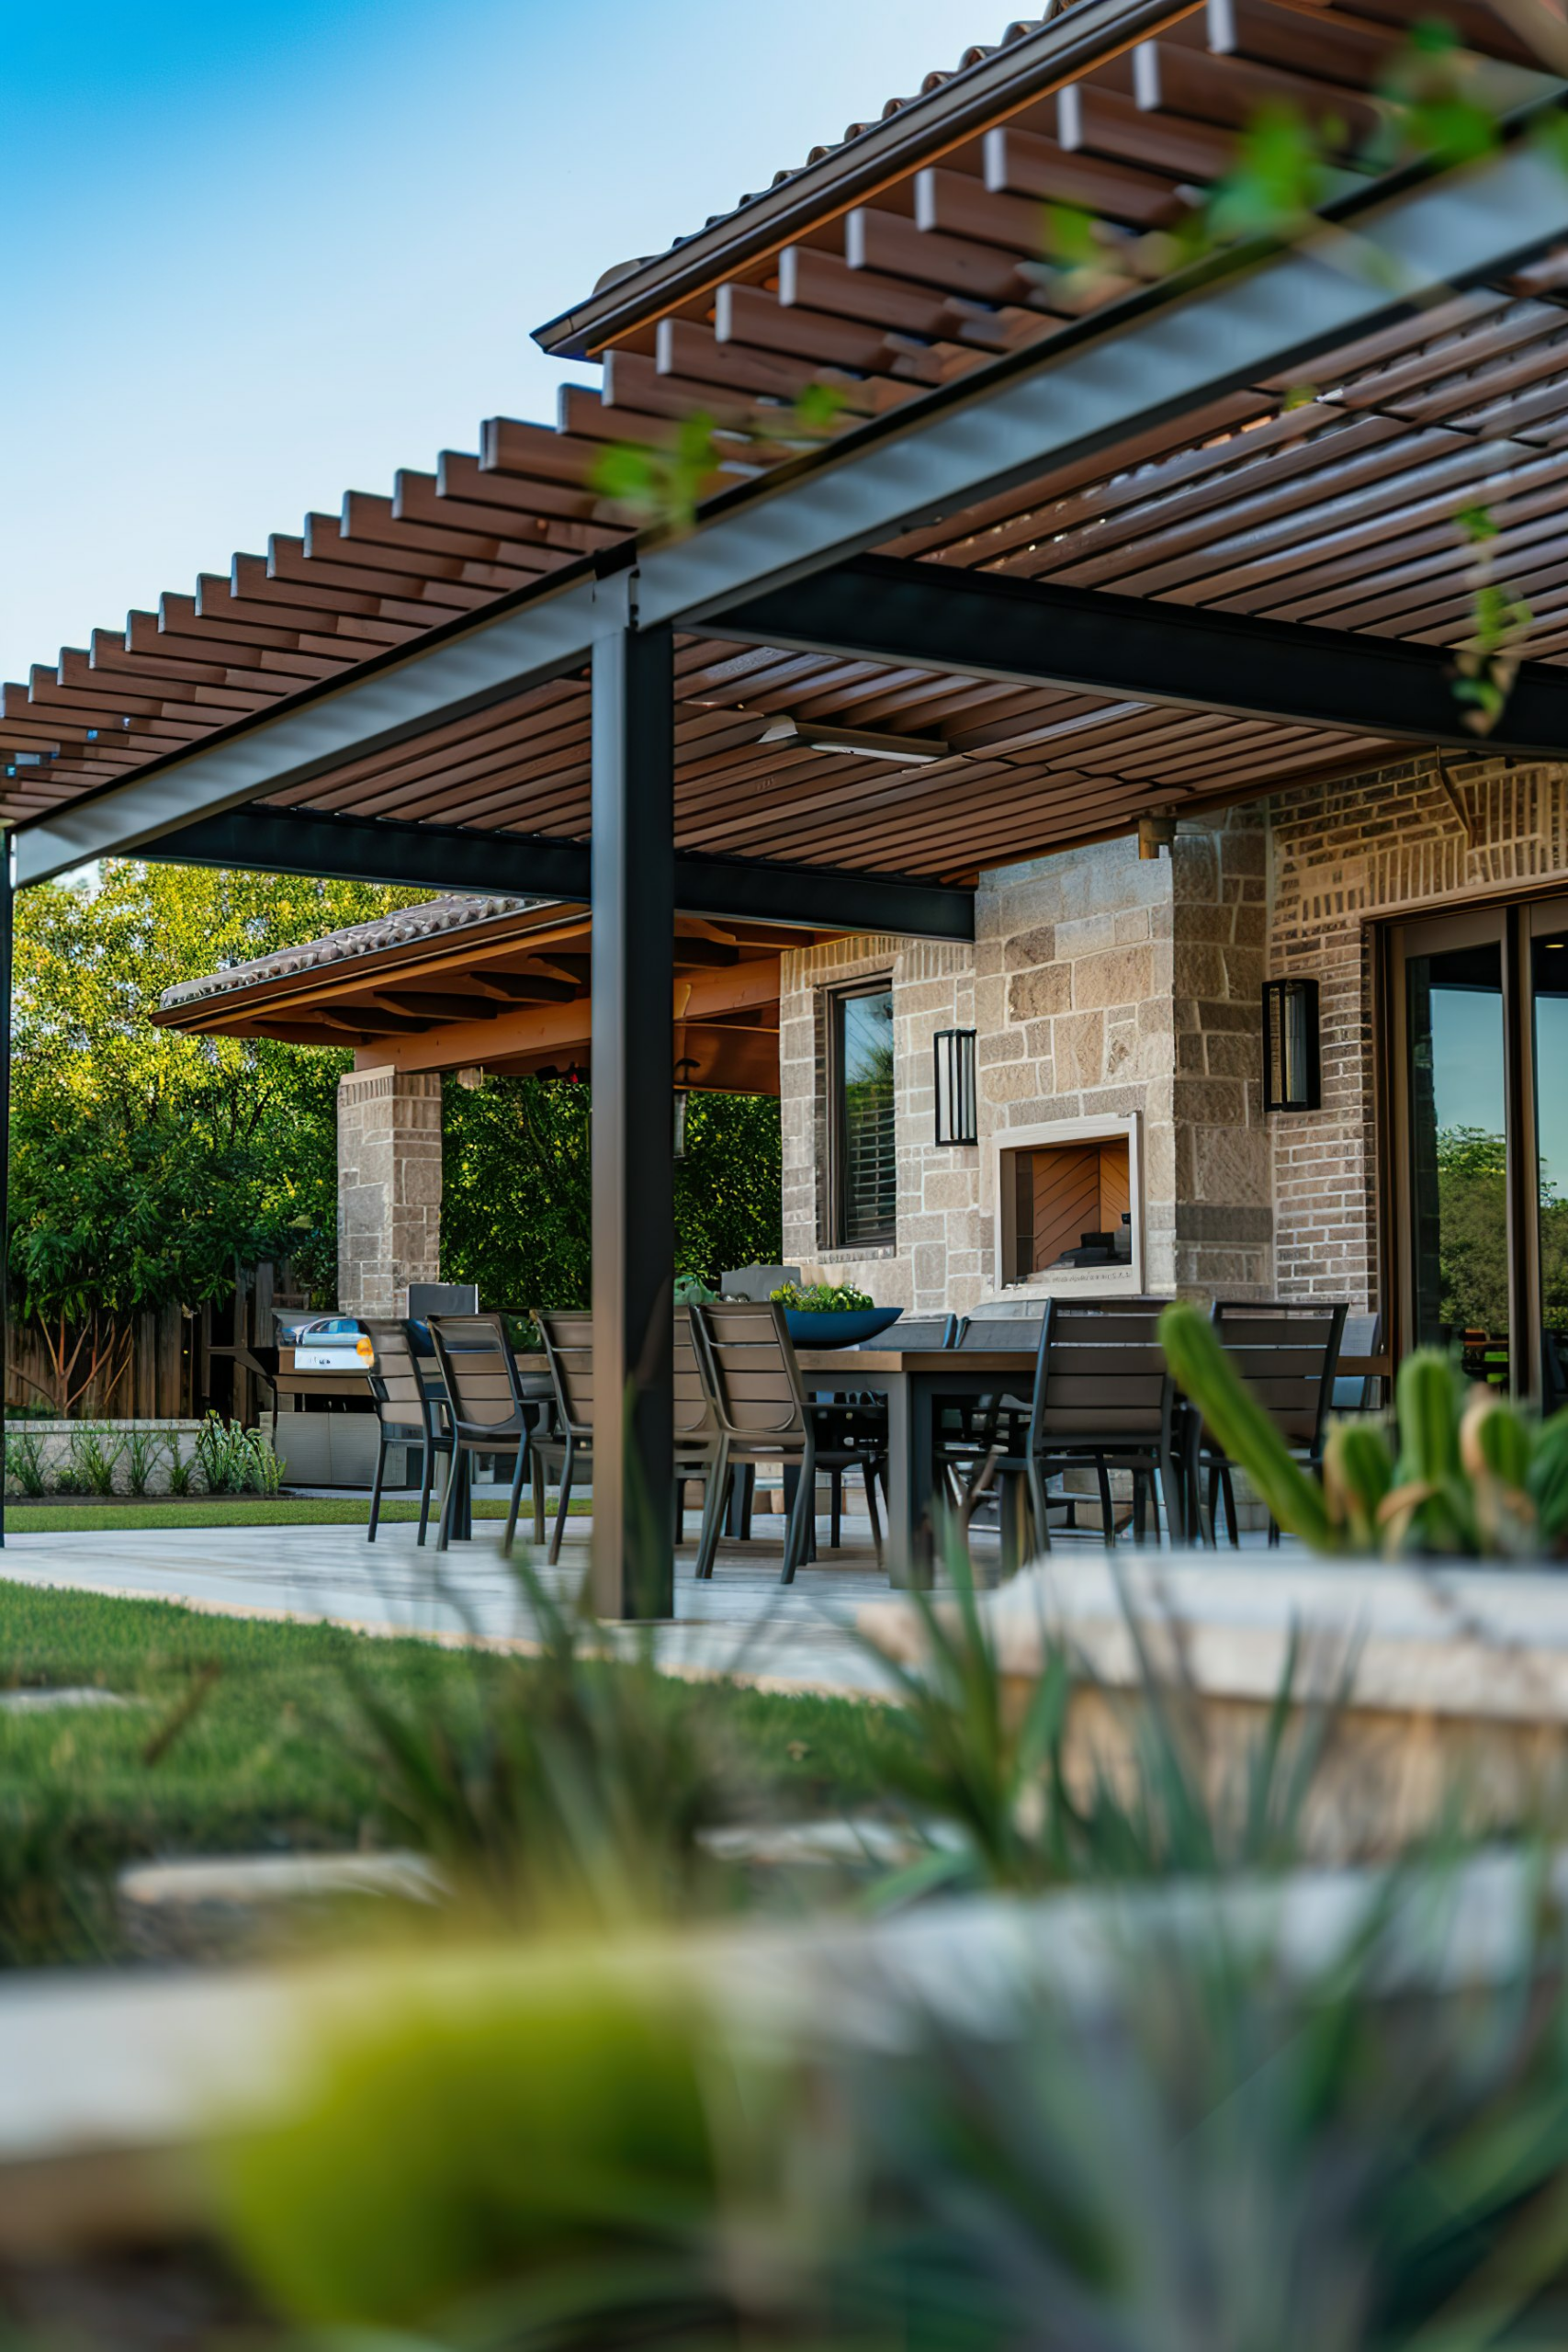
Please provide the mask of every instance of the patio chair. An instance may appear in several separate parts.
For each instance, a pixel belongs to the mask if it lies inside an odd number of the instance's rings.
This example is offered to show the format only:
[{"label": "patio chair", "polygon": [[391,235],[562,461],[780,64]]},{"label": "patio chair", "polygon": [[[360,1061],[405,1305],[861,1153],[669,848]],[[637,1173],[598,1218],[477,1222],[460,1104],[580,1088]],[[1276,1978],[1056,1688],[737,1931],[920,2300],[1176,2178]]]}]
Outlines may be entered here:
[{"label": "patio chair", "polygon": [[[951,1503],[962,1507],[988,1454],[999,1445],[1014,1453],[1020,1449],[1029,1409],[1028,1401],[998,1391],[995,1396],[946,1399],[939,1406],[936,1436],[936,1467],[941,1483]],[[1042,1309],[1032,1304],[1029,1312],[977,1313],[959,1318],[951,1344],[960,1352],[999,1351],[1038,1351],[1043,1319]]]},{"label": "patio chair", "polygon": [[371,1496],[367,1542],[376,1542],[388,1452],[394,1444],[420,1450],[422,1458],[418,1546],[425,1545],[436,1458],[453,1453],[444,1404],[425,1386],[407,1321],[366,1320],[361,1326],[375,1349],[368,1378],[379,1426],[377,1459]]},{"label": "patio chair", "polygon": [[[842,1418],[819,1429],[818,1441],[857,1449],[857,1456],[868,1447],[885,1446],[887,1419],[886,1399],[877,1395],[849,1390],[833,1393],[833,1402]],[[919,1317],[901,1317],[897,1324],[843,1351],[848,1357],[862,1350],[940,1351],[953,1345],[960,1318],[951,1313]],[[840,1549],[842,1525],[844,1482],[851,1469],[842,1466],[829,1469],[829,1549]],[[880,1545],[880,1528],[874,1493],[867,1498],[874,1542]],[[815,1557],[814,1530],[807,1542],[807,1557]]]},{"label": "patio chair", "polygon": [[868,1418],[863,1435],[841,1437],[845,1408],[838,1403],[818,1403],[807,1395],[782,1307],[771,1303],[694,1305],[689,1309],[699,1362],[718,1434],[717,1456],[709,1487],[695,1575],[711,1577],[728,1482],[734,1467],[778,1458],[798,1474],[786,1527],[781,1582],[790,1583],[809,1552],[818,1468],[860,1468],[864,1480],[876,1551],[881,1557],[880,1526],[875,1512],[874,1478],[886,1461],[886,1438]]},{"label": "patio chair", "polygon": [[[552,1432],[540,1432],[534,1441],[536,1539],[543,1541],[547,1475],[553,1469],[558,1480],[558,1504],[547,1555],[550,1564],[558,1563],[574,1482],[584,1466],[592,1470],[594,1409],[592,1314],[584,1311],[548,1313],[536,1310],[534,1318],[542,1336],[555,1394],[558,1428]],[[705,1488],[716,1471],[718,1437],[693,1341],[688,1309],[675,1311],[673,1336],[672,1419],[674,1444],[674,1532],[677,1544],[684,1540],[684,1487],[689,1479],[701,1479]]]},{"label": "patio chair", "polygon": [[[1347,1317],[1347,1306],[1307,1302],[1215,1302],[1212,1311],[1214,1327],[1240,1378],[1274,1420],[1295,1460],[1315,1472],[1321,1469],[1323,1442]],[[1239,1547],[1239,1529],[1231,1463],[1206,1427],[1200,1431],[1195,1456],[1199,1480],[1207,1473],[1206,1533],[1217,1544],[1216,1502],[1223,1496],[1231,1546]],[[1270,1516],[1267,1539],[1271,1547],[1280,1542],[1280,1528]]]},{"label": "patio chair", "polygon": [[1106,1299],[1051,1300],[1045,1309],[1022,1447],[998,1456],[997,1473],[1003,1495],[1004,1570],[1023,1557],[1028,1523],[1040,1548],[1049,1548],[1047,1480],[1075,1468],[1092,1468],[1100,1488],[1104,1544],[1114,1547],[1116,1532],[1110,1481],[1113,1468],[1133,1476],[1134,1532],[1142,1538],[1145,1496],[1164,1510],[1168,1537],[1175,1548],[1190,1533],[1190,1471],[1181,1404],[1156,1332],[1165,1299]]},{"label": "patio chair", "polygon": [[468,1476],[479,1454],[515,1456],[502,1550],[509,1554],[513,1543],[523,1485],[528,1472],[531,1437],[538,1408],[523,1395],[513,1348],[502,1315],[429,1316],[426,1323],[446,1391],[454,1453],[444,1498],[436,1549],[446,1550],[451,1540],[460,1481]]},{"label": "patio chair", "polygon": [[533,1318],[542,1337],[555,1398],[555,1427],[538,1430],[533,1439],[535,1539],[543,1542],[547,1476],[553,1473],[558,1482],[558,1504],[547,1555],[550,1565],[558,1564],[576,1473],[584,1464],[591,1470],[594,1403],[592,1314],[586,1311],[547,1313],[535,1309]]},{"label": "patio chair", "polygon": [[[677,1306],[674,1317],[672,1388],[672,1430],[675,1462],[674,1498],[674,1540],[678,1546],[685,1542],[685,1487],[690,1479],[701,1480],[705,1489],[705,1511],[708,1483],[716,1475],[719,1447],[717,1427],[699,1363],[689,1310]],[[721,1494],[717,1507],[722,1513],[728,1498]]]},{"label": "patio chair", "polygon": [[[1370,1413],[1382,1409],[1383,1385],[1380,1376],[1373,1374],[1337,1374],[1332,1385],[1331,1409],[1336,1416]],[[1382,1318],[1380,1313],[1348,1314],[1343,1327],[1339,1355],[1355,1357],[1378,1355],[1382,1345]]]}]

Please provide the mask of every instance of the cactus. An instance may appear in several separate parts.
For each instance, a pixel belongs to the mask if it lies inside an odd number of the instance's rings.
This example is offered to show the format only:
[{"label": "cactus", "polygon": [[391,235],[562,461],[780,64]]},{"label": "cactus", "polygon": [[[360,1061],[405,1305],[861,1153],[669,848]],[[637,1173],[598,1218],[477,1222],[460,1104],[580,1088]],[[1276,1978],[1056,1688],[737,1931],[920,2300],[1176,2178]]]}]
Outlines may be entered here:
[{"label": "cactus", "polygon": [[1332,1424],[1325,1440],[1324,1487],[1331,1521],[1351,1549],[1370,1552],[1377,1549],[1381,1539],[1379,1514],[1393,1486],[1393,1465],[1383,1430],[1369,1424],[1348,1421]]},{"label": "cactus", "polygon": [[1540,1532],[1546,1544],[1561,1547],[1568,1538],[1568,1411],[1561,1412],[1544,1424],[1538,1433],[1526,1484],[1528,1492],[1535,1507]]},{"label": "cactus", "polygon": [[1160,1336],[1172,1374],[1220,1447],[1240,1467],[1280,1526],[1318,1552],[1517,1558],[1568,1549],[1568,1410],[1542,1424],[1489,1389],[1469,1386],[1454,1363],[1436,1350],[1416,1351],[1402,1364],[1396,1385],[1398,1454],[1388,1425],[1367,1419],[1331,1424],[1326,1436],[1321,1484],[1294,1460],[1271,1419],[1244,1386],[1209,1320],[1195,1306],[1175,1302],[1160,1317]]},{"label": "cactus", "polygon": [[1229,1457],[1241,1465],[1280,1526],[1320,1550],[1335,1550],[1334,1532],[1322,1488],[1292,1458],[1273,1422],[1241,1383],[1209,1320],[1191,1306],[1178,1302],[1163,1310],[1158,1329],[1168,1363],[1182,1391],[1199,1407],[1206,1424]]}]

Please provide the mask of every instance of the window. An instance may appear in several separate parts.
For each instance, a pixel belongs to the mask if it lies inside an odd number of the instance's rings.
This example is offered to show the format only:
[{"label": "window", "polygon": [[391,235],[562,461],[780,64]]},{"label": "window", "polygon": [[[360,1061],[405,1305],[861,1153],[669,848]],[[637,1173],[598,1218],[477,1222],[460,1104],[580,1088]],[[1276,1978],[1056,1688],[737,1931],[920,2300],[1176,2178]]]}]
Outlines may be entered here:
[{"label": "window", "polygon": [[884,1245],[895,1239],[897,1170],[895,1144],[893,999],[891,989],[882,989],[840,996],[832,1001],[830,1061],[832,1235],[837,1246]]}]

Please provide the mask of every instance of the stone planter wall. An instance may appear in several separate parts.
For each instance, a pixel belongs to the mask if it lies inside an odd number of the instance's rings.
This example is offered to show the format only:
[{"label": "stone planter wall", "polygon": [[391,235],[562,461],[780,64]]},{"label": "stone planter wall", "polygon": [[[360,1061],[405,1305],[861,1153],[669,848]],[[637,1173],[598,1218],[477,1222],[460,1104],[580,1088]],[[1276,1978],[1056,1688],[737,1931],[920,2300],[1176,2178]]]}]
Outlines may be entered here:
[{"label": "stone planter wall", "polygon": [[[127,1441],[133,1430],[164,1440],[145,1488],[149,1494],[166,1494],[169,1490],[169,1453],[176,1442],[183,1460],[190,1457],[201,1423],[199,1419],[96,1420],[45,1420],[29,1419],[11,1421],[7,1430],[7,1491],[16,1496],[15,1457],[17,1446],[37,1439],[43,1473],[52,1485],[59,1485],[72,1464],[73,1442],[90,1430],[100,1432],[107,1452],[122,1447],[115,1471],[115,1490],[122,1494],[130,1492]],[[62,1490],[78,1491],[72,1485]]]}]

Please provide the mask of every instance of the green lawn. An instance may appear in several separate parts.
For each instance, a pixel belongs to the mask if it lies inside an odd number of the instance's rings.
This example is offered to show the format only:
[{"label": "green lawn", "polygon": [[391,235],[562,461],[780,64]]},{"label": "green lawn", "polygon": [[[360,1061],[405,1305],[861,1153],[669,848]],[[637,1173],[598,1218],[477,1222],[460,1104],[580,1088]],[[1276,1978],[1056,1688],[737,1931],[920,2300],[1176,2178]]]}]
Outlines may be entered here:
[{"label": "green lawn", "polygon": [[[116,1498],[112,1501],[64,1501],[26,1502],[6,1498],[5,1517],[7,1530],[21,1533],[73,1533],[110,1532],[136,1529],[200,1528],[308,1524],[367,1525],[369,1503],[367,1498]],[[418,1521],[418,1502],[400,1498],[383,1502],[382,1522]],[[476,1518],[504,1520],[507,1504],[499,1498],[476,1498],[473,1508]],[[520,1525],[525,1537],[531,1523],[529,1500],[525,1496]],[[572,1515],[590,1510],[591,1503],[579,1498],[569,1506]],[[432,1504],[433,1525],[438,1513],[438,1499]]]},{"label": "green lawn", "polygon": [[[31,1799],[68,1814],[73,1827],[96,1850],[116,1856],[252,1850],[280,1846],[345,1847],[381,1836],[376,1781],[353,1679],[407,1700],[435,1684],[457,1705],[498,1663],[481,1655],[307,1625],[277,1624],[201,1613],[171,1604],[0,1584],[0,1686],[96,1684],[142,1702],[128,1709],[0,1713],[0,1821]],[[877,1750],[907,1735],[892,1710],[852,1702],[776,1695],[671,1680],[660,1686],[671,1708],[716,1711],[740,1781],[791,1814],[864,1803],[878,1793]]]}]

